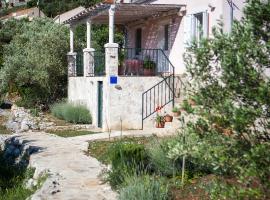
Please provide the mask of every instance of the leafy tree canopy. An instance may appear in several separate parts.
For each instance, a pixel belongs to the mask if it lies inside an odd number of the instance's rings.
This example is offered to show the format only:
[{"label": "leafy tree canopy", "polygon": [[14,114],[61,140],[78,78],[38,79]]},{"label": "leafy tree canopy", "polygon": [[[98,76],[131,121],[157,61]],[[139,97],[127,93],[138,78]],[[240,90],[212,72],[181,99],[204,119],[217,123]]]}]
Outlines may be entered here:
[{"label": "leafy tree canopy", "polygon": [[20,25],[19,32],[21,34],[15,34],[15,35],[9,44],[4,47],[4,61],[3,66],[0,70],[0,89],[2,94],[9,92],[18,92],[22,98],[22,102],[27,106],[33,106],[42,104],[47,105],[53,101],[64,96],[66,89],[66,54],[68,51],[68,31],[66,27],[61,25],[55,24],[52,20],[46,19],[37,19],[29,23],[25,22]]},{"label": "leafy tree canopy", "polygon": [[[222,27],[213,29],[214,38],[204,39],[198,43],[194,42],[188,50],[185,59],[188,72],[192,78],[193,91],[193,97],[197,103],[203,108],[197,113],[202,116],[201,120],[208,124],[210,128],[224,133],[224,129],[236,136],[251,142],[270,141],[270,87],[269,76],[266,72],[270,65],[270,34],[269,30],[270,22],[270,1],[249,0],[245,12],[245,16],[243,20],[239,22],[235,21],[231,34],[223,33]],[[200,126],[204,123],[200,123]]]},{"label": "leafy tree canopy", "polygon": [[[98,2],[100,2],[100,0],[39,0],[39,5],[42,11],[44,12],[46,16],[50,17],[54,17],[57,15],[72,9],[77,7],[79,6],[90,7],[90,6],[95,4]],[[32,0],[28,2],[28,7],[38,6],[37,5],[38,0]]]}]

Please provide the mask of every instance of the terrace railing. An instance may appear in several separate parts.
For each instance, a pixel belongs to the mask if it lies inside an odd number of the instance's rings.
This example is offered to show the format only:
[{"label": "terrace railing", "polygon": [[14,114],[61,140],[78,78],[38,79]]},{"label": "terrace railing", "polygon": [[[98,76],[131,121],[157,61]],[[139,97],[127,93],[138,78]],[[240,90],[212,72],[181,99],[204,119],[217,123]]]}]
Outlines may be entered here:
[{"label": "terrace railing", "polygon": [[[150,58],[150,60],[156,63],[156,68],[155,75],[159,75],[164,78],[158,83],[153,86],[142,94],[142,129],[144,124],[144,120],[146,119],[155,113],[161,110],[168,104],[172,102],[173,107],[174,106],[175,94],[175,69],[169,59],[166,55],[163,50],[159,49],[158,50],[154,50],[149,52],[154,52],[153,54],[149,54],[148,51],[145,51],[146,55],[151,55],[146,59]],[[142,67],[145,68],[145,66]]]},{"label": "terrace railing", "polygon": [[91,70],[88,76],[104,76],[105,74],[105,52],[103,51],[94,51],[93,54],[89,54],[93,57],[92,58],[91,60],[95,62],[90,62],[90,59],[89,62],[89,66],[91,65],[95,65],[91,67],[92,71]]},{"label": "terrace railing", "polygon": [[121,76],[168,76],[172,74],[174,69],[174,68],[169,61],[167,57],[162,49],[146,49],[126,48],[119,48],[119,67],[118,74]]},{"label": "terrace railing", "polygon": [[[95,51],[92,53],[90,53],[91,59],[89,59],[89,61],[88,65],[91,70],[90,71],[86,76],[104,76],[105,74],[105,52],[103,51]],[[76,62],[76,75],[74,76],[79,77],[84,76],[84,56],[82,51],[77,51]]]}]

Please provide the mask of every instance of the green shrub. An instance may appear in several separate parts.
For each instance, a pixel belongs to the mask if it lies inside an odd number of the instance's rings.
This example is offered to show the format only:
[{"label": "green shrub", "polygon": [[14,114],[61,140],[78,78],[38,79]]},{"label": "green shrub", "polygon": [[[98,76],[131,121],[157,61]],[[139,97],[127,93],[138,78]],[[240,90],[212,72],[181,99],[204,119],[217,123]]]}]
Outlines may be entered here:
[{"label": "green shrub", "polygon": [[132,166],[135,163],[140,163],[144,165],[147,165],[147,160],[148,158],[146,153],[145,148],[143,144],[139,144],[131,141],[123,142],[119,141],[121,142],[117,142],[111,146],[109,150],[110,154],[110,158],[113,169],[114,168],[122,167],[124,165],[128,166]]},{"label": "green shrub", "polygon": [[162,175],[168,176],[173,175],[173,171],[174,173],[176,169],[174,166],[174,163],[172,159],[169,159],[167,155],[168,153],[168,142],[171,141],[175,141],[175,138],[172,138],[168,139],[164,139],[160,141],[155,140],[149,145],[148,146],[147,150],[149,157],[149,161],[150,159],[151,166],[155,173]]},{"label": "green shrub", "polygon": [[90,124],[92,123],[92,119],[91,115],[89,111],[85,106],[81,105],[75,105],[71,103],[67,103],[63,102],[61,103],[57,103],[52,106],[51,109],[52,114],[56,117],[64,120],[71,123],[82,124]]},{"label": "green shrub", "polygon": [[126,186],[120,190],[119,200],[164,200],[168,199],[168,191],[167,186],[162,180],[153,178],[149,176],[145,176],[139,177],[135,176],[126,180]]},{"label": "green shrub", "polygon": [[127,141],[123,142],[119,141],[121,142],[117,142],[111,146],[108,150],[109,157],[112,167],[110,171],[109,170],[107,180],[111,185],[114,189],[115,188],[119,187],[124,181],[127,176],[133,175],[140,174],[143,172],[147,171],[148,163],[148,157],[145,149],[143,144],[139,144],[135,142],[131,141]]}]

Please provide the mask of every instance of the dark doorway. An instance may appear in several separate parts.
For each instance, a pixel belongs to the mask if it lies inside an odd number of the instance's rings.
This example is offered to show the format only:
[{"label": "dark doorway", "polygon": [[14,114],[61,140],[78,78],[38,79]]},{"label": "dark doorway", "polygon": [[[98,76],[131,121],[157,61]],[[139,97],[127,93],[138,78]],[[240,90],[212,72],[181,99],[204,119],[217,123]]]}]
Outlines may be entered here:
[{"label": "dark doorway", "polygon": [[98,127],[101,128],[103,127],[103,122],[102,124],[103,118],[103,83],[102,81],[98,81]]},{"label": "dark doorway", "polygon": [[140,54],[142,46],[141,43],[142,45],[142,30],[143,29],[140,28],[136,29],[136,38],[135,45],[136,51],[136,55]]}]

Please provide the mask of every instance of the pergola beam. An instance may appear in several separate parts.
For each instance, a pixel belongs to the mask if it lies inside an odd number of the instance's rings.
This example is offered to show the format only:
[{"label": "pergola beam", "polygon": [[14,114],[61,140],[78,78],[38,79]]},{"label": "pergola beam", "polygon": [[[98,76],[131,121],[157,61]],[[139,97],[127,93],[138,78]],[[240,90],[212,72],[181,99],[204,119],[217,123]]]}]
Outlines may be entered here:
[{"label": "pergola beam", "polygon": [[[154,18],[166,16],[178,13],[181,8],[186,5],[163,4],[130,4],[132,3],[125,4],[121,3],[119,4],[115,4],[115,17],[114,24],[126,24],[130,22],[144,18]],[[86,19],[91,18],[93,24],[104,24],[109,22],[109,14],[110,4],[105,4],[101,3],[93,7],[88,8],[72,18],[66,21],[65,23],[74,24],[80,23],[81,21],[85,21]]]}]

